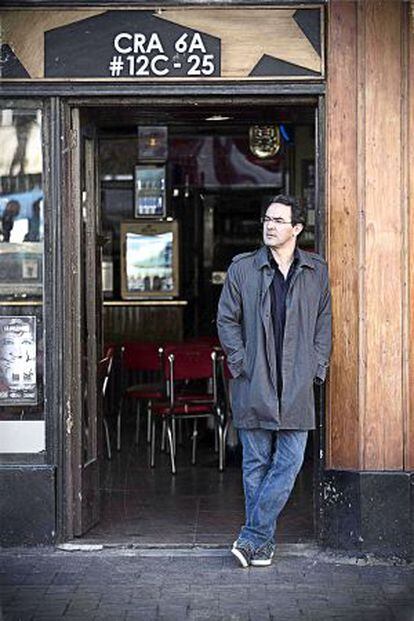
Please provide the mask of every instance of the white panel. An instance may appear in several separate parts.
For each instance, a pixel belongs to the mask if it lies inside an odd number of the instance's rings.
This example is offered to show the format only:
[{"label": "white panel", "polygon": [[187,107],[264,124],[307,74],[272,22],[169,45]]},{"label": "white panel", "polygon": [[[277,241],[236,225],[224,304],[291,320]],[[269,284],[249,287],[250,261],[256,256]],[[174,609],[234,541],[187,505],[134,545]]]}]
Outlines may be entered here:
[{"label": "white panel", "polygon": [[0,453],[37,453],[45,450],[45,425],[44,421],[0,421]]}]

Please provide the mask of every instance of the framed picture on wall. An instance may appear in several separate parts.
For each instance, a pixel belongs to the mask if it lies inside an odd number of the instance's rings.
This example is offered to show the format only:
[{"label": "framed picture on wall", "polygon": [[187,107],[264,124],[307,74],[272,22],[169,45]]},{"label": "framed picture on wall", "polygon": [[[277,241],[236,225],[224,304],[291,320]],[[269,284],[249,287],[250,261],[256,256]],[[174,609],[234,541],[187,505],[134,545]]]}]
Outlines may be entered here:
[{"label": "framed picture on wall", "polygon": [[179,296],[179,255],[178,222],[172,221],[142,223],[126,221],[121,223],[121,295],[123,299],[171,298]]},{"label": "framed picture on wall", "polygon": [[43,289],[43,269],[42,265],[43,261],[43,242],[33,242],[27,241],[20,243],[8,243],[0,244],[0,295],[27,295],[35,297],[42,295]]},{"label": "framed picture on wall", "polygon": [[138,126],[138,159],[142,162],[166,162],[168,155],[168,130],[166,126]]},{"label": "framed picture on wall", "polygon": [[166,214],[166,167],[163,165],[139,165],[135,167],[134,182],[134,193],[135,197],[134,206],[134,214],[136,218],[164,218]]}]

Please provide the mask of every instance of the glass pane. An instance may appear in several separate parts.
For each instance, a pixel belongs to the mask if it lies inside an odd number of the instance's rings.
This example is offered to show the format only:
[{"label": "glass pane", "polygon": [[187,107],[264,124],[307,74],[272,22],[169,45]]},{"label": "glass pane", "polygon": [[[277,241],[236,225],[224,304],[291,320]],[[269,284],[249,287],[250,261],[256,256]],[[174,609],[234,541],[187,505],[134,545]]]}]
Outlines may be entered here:
[{"label": "glass pane", "polygon": [[97,234],[95,212],[95,176],[94,143],[92,139],[83,137],[82,198],[82,314],[83,318],[81,330],[82,338],[83,417],[82,434],[82,463],[85,465],[96,458],[97,446],[97,433],[96,374],[95,374],[97,351],[96,335],[97,331],[97,316],[96,267],[96,251],[95,242]]},{"label": "glass pane", "polygon": [[149,290],[158,291],[171,291],[173,288],[173,266],[172,259],[173,231],[154,235],[145,235],[130,233],[126,233],[126,259],[127,287],[128,291],[145,291]]},{"label": "glass pane", "polygon": [[42,169],[42,145],[41,110],[17,107],[0,109],[0,345],[0,453],[39,452],[44,449],[44,400],[43,396],[44,368],[43,325],[43,239],[44,235]]}]

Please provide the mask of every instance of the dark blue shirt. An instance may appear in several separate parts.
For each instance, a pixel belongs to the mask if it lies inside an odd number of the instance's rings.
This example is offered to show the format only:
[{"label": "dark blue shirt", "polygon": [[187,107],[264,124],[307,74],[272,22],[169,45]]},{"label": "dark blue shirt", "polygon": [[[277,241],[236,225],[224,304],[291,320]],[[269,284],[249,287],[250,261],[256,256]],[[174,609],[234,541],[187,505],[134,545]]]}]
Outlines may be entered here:
[{"label": "dark blue shirt", "polygon": [[290,268],[286,280],[284,277],[269,248],[268,252],[270,265],[274,272],[272,283],[270,287],[272,317],[275,345],[278,395],[280,400],[282,392],[282,365],[283,343],[286,314],[286,298],[290,283],[299,259],[297,251],[295,248],[294,258]]}]

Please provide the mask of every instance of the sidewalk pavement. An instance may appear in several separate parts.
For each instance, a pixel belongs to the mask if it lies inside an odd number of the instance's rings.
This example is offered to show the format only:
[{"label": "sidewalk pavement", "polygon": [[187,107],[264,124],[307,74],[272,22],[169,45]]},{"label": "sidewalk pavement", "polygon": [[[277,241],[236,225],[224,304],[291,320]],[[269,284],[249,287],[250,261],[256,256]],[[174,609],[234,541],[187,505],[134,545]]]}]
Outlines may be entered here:
[{"label": "sidewalk pavement", "polygon": [[227,549],[164,548],[158,549],[110,548],[82,550],[50,548],[4,549],[0,551],[0,584],[3,621],[110,621],[206,621],[315,621],[328,620],[355,621],[414,621],[414,566],[350,556],[330,551],[322,551],[313,545],[279,545],[272,567],[242,569]]}]

